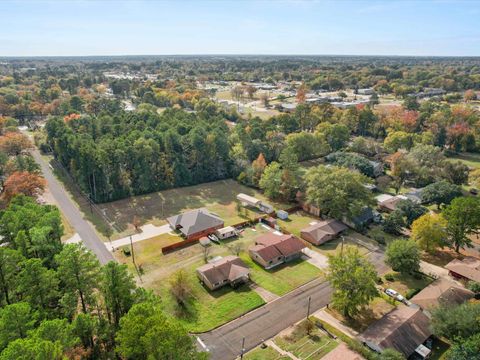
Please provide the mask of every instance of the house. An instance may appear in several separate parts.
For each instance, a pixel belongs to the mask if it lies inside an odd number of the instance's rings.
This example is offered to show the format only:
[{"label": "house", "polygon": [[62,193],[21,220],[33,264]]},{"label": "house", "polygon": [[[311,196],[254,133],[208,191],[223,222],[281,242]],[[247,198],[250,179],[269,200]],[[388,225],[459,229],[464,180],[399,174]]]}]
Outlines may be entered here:
[{"label": "house", "polygon": [[376,197],[379,208],[381,210],[389,212],[396,210],[397,205],[400,201],[409,199],[405,196],[401,195],[392,196],[387,194],[383,194]]},{"label": "house", "polygon": [[216,230],[224,227],[224,223],[221,218],[204,208],[201,208],[185,212],[168,218],[166,219],[172,229],[179,230],[187,240],[194,240],[215,232]]},{"label": "house", "polygon": [[369,326],[362,334],[361,338],[364,344],[373,350],[380,353],[386,349],[392,348],[403,354],[407,358],[415,353],[422,358],[428,357],[430,350],[422,344],[432,335],[429,325],[429,318],[424,314],[420,308],[410,307],[401,305],[384,316],[380,319]]},{"label": "house", "polygon": [[474,293],[455,282],[444,278],[440,278],[425,288],[412,298],[409,300],[413,303],[417,305],[426,312],[427,316],[429,316],[428,310],[443,305],[453,306],[461,304],[474,297]]},{"label": "house", "polygon": [[409,192],[404,194],[406,197],[415,203],[419,204],[423,204],[422,195],[424,188],[420,188],[418,189],[412,188]]},{"label": "house", "polygon": [[266,269],[270,269],[280,264],[294,260],[302,256],[302,251],[306,246],[301,240],[292,235],[279,234],[272,232],[270,232],[256,239],[255,245],[249,248],[249,253],[251,258]]},{"label": "house", "polygon": [[374,177],[378,177],[382,175],[384,171],[384,167],[383,163],[378,161],[368,160],[368,161],[373,168],[373,175]]},{"label": "house", "polygon": [[265,213],[269,214],[273,212],[273,207],[269,204],[265,203],[258,199],[249,195],[243,193],[239,193],[237,196],[237,200],[245,207],[245,206],[249,206],[254,207],[260,210]]},{"label": "house", "polygon": [[228,284],[234,287],[249,280],[249,269],[243,261],[239,257],[230,255],[216,260],[197,268],[196,272],[201,282],[207,286],[210,290],[214,290]]},{"label": "house", "polygon": [[237,233],[234,227],[230,226],[226,226],[228,227],[221,228],[217,230],[216,229],[215,235],[220,239],[225,239],[236,236],[237,234]]},{"label": "house", "polygon": [[348,228],[346,225],[339,221],[334,219],[329,219],[327,220],[321,221],[308,227],[301,230],[301,238],[317,246],[331,240]]},{"label": "house", "polygon": [[345,216],[342,220],[342,222],[351,227],[356,229],[360,228],[364,228],[371,224],[371,223],[380,219],[380,214],[369,207],[364,207],[359,214],[351,219],[347,219]]},{"label": "house", "polygon": [[454,278],[468,280],[478,282],[480,283],[480,259],[472,257],[466,257],[462,260],[454,259],[444,267],[449,270],[449,274]]}]

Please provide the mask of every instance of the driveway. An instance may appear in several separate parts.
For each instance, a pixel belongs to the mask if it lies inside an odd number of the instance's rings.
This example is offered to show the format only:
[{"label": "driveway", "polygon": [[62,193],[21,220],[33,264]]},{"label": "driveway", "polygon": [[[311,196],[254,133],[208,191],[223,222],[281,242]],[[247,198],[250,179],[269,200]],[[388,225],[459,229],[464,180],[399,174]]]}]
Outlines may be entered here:
[{"label": "driveway", "polygon": [[[160,226],[156,226],[151,224],[146,224],[140,228],[142,232],[136,233],[131,235],[132,239],[131,241],[134,243],[141,241],[173,231],[172,229],[168,224]],[[130,236],[128,236],[123,238],[113,241],[109,243],[112,248],[112,251],[119,247],[131,244],[130,243]]]},{"label": "driveway", "polygon": [[302,252],[305,254],[301,257],[303,258],[308,262],[313,265],[322,270],[324,270],[329,267],[328,266],[328,257],[316,251],[312,250],[308,248],[305,248]]},{"label": "driveway", "polygon": [[91,224],[83,218],[83,215],[74,203],[63,186],[54,175],[47,161],[40,155],[39,151],[35,149],[31,153],[35,160],[40,166],[43,175],[47,182],[47,187],[54,198],[58,206],[78,235],[86,247],[92,251],[97,257],[102,265],[111,261],[115,261],[113,256],[107,249],[104,243],[99,237]]}]

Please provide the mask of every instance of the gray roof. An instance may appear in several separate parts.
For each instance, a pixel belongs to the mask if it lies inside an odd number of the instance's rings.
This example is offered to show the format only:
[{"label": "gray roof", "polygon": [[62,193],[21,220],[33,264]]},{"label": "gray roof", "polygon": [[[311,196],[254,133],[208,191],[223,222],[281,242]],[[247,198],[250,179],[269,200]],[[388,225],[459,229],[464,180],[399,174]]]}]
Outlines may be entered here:
[{"label": "gray roof", "polygon": [[219,216],[210,212],[204,208],[193,210],[180,214],[167,218],[167,222],[169,223],[172,228],[179,229],[183,234],[187,236],[203,231],[207,229],[216,227],[223,226],[224,222]]}]

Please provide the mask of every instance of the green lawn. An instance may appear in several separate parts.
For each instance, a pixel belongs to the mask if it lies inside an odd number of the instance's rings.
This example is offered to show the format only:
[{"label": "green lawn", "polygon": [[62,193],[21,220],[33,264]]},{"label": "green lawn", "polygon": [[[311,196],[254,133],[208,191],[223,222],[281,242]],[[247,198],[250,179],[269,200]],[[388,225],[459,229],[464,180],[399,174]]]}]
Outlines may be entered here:
[{"label": "green lawn", "polygon": [[166,224],[165,218],[185,211],[204,207],[220,216],[224,221],[226,226],[235,224],[246,220],[244,216],[239,214],[236,207],[236,197],[238,193],[245,193],[271,204],[277,209],[289,208],[291,204],[276,203],[269,200],[259,191],[245,186],[233,180],[229,179],[187,187],[166,190],[145,195],[131,197],[104,204],[99,204],[100,208],[123,230],[119,233],[114,234],[113,239],[128,235],[132,230],[131,224],[134,216],[138,216],[142,223],[152,223],[156,225]]},{"label": "green lawn", "polygon": [[297,211],[297,212],[289,214],[289,218],[286,220],[277,219],[277,224],[282,228],[298,237],[300,237],[301,230],[309,226],[313,222],[319,222],[323,220],[310,215],[303,211]]},{"label": "green lawn", "polygon": [[421,278],[416,278],[412,275],[408,274],[403,274],[396,272],[392,272],[388,274],[392,274],[394,278],[394,281],[387,281],[383,276],[384,283],[381,285],[385,288],[390,288],[405,296],[409,290],[422,289],[429,285],[434,279],[424,276],[419,277]]},{"label": "green lawn", "polygon": [[253,261],[247,253],[239,255],[251,270],[250,276],[252,280],[260,286],[271,292],[280,296],[285,294],[301,285],[322,275],[321,270],[304,260],[300,259],[284,264],[278,266],[270,270],[266,270],[262,267]]},{"label": "green lawn", "polygon": [[160,294],[166,312],[178,318],[189,331],[196,332],[203,332],[225,323],[257,307],[261,306],[264,302],[259,295],[252,290],[246,285],[244,285],[236,289],[226,286],[215,291],[211,291],[201,285],[195,274],[195,269],[203,264],[203,260],[191,265],[187,270],[192,296],[185,309],[180,309],[175,300],[170,293],[168,281],[163,280],[158,282],[155,290]]},{"label": "green lawn", "polygon": [[[334,239],[323,244],[319,246],[313,247],[312,249],[316,250],[325,255],[333,255],[337,254],[341,251],[342,245],[342,238],[338,237]],[[370,251],[364,247],[359,245],[347,237],[345,237],[343,247],[351,246],[356,247],[361,255],[367,254]]]},{"label": "green lawn", "polygon": [[315,327],[311,330],[310,334],[307,334],[305,326],[306,320],[295,327],[291,334],[284,336],[277,336],[274,341],[282,349],[291,353],[300,359],[320,359],[340,344]]},{"label": "green lawn", "polygon": [[453,156],[447,157],[452,161],[456,161],[458,160],[462,162],[468,166],[475,169],[480,168],[480,154],[474,153],[460,153]]},{"label": "green lawn", "polygon": [[270,347],[263,349],[259,347],[257,347],[246,354],[243,358],[246,360],[288,360],[291,358],[287,356],[283,356],[274,349]]}]

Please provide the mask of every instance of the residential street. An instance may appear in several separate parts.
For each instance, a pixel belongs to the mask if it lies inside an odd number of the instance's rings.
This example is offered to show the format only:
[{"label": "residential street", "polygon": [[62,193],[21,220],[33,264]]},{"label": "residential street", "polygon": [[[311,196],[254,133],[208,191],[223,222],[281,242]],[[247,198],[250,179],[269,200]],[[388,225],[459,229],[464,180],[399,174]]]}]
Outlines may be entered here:
[{"label": "residential street", "polygon": [[[330,302],[332,290],[328,282],[318,279],[298,288],[282,297],[259,308],[221,327],[206,333],[199,335],[199,337],[209,350],[212,360],[225,360],[234,359],[240,355],[243,337],[245,337],[245,351],[251,350],[262,342],[274,336],[283,330],[299,321],[307,315],[308,297],[311,297],[310,314],[316,312]],[[368,254],[369,259],[375,266],[379,273],[383,273],[389,269],[384,263],[384,254],[379,251]]]},{"label": "residential street", "polygon": [[112,255],[103,242],[98,236],[90,223],[85,220],[82,213],[73,202],[62,185],[54,175],[49,165],[40,154],[38,150],[32,150],[32,155],[37,163],[40,165],[42,173],[46,180],[48,188],[58,204],[62,212],[68,220],[71,225],[79,235],[86,247],[94,252],[99,259],[100,263],[104,264],[110,261],[115,261]]}]

